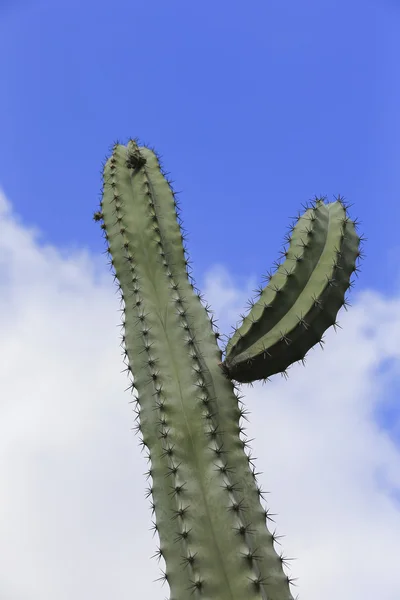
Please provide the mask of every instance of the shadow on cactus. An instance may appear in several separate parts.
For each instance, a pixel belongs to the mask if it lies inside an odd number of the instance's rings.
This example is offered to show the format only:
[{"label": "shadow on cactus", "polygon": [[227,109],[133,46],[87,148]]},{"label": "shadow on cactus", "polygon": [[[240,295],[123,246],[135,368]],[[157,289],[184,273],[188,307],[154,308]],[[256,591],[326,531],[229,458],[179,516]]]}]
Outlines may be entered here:
[{"label": "shadow on cactus", "polygon": [[148,451],[151,505],[160,542],[156,556],[163,557],[166,567],[161,579],[169,584],[171,600],[186,600],[191,597],[203,600],[294,600],[290,587],[294,581],[284,572],[289,560],[276,550],[279,536],[269,531],[267,523],[271,516],[261,503],[263,497],[250,456],[244,451],[248,445],[239,421],[247,415],[238,393],[238,384],[264,380],[275,373],[284,373],[293,362],[303,361],[307,352],[322,339],[324,332],[335,323],[338,310],[347,304],[345,296],[360,253],[361,237],[356,234],[356,223],[349,218],[342,197],[327,205],[324,198],[316,198],[297,219],[287,237],[288,249],[283,252],[283,261],[268,278],[241,324],[233,333],[222,353],[217,343],[219,333],[189,274],[176,195],[161,166],[160,158],[154,150],[130,140],[126,145],[115,143],[103,169],[103,185],[100,211],[93,215],[101,224],[124,309],[122,344],[137,420],[136,430],[142,435],[141,445]]}]

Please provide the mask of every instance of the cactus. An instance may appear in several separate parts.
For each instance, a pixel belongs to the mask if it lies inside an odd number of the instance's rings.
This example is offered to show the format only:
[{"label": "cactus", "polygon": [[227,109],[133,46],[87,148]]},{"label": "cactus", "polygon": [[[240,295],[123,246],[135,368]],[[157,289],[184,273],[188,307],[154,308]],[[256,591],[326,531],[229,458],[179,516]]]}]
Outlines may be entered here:
[{"label": "cactus", "polygon": [[356,222],[350,220],[342,197],[327,205],[324,198],[316,198],[292,228],[287,240],[289,247],[275,273],[268,276],[268,284],[258,291],[258,301],[251,301],[251,309],[221,352],[217,342],[219,335],[208,306],[204,305],[189,275],[176,195],[161,166],[160,156],[153,150],[131,139],[126,145],[115,143],[111,155],[103,166],[102,200],[93,220],[100,221],[124,307],[122,346],[135,404],[137,430],[142,436],[141,444],[147,448],[152,485],[148,490],[160,543],[157,556],[165,559],[166,569],[161,579],[169,584],[171,600],[186,600],[190,597],[206,600],[294,600],[289,585],[293,581],[285,573],[286,558],[274,548],[279,536],[269,531],[266,521],[272,517],[262,506],[263,493],[258,484],[251,457],[244,451],[249,441],[243,441],[240,420],[246,413],[238,393],[238,383],[265,380],[274,373],[284,373],[292,362],[303,360],[309,349],[322,340],[323,333],[336,322],[337,311],[346,303],[344,296],[356,267],[361,239],[355,232]]}]

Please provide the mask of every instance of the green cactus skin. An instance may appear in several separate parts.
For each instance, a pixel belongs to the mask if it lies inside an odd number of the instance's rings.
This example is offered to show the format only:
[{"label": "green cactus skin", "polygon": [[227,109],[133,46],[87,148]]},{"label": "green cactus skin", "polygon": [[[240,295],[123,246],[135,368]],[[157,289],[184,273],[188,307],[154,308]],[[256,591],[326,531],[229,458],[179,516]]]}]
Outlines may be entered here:
[{"label": "green cactus skin", "polygon": [[[251,458],[244,452],[247,444],[240,436],[244,429],[238,422],[246,414],[228,368],[240,370],[246,379],[251,378],[251,367],[233,366],[238,354],[224,365],[213,322],[189,278],[175,196],[154,150],[130,140],[127,145],[116,143],[103,169],[102,202],[93,219],[100,221],[124,306],[124,332],[122,339],[128,374],[135,377],[130,387],[135,396],[138,425],[151,467],[147,473],[153,482],[148,491],[156,518],[154,529],[159,533],[160,545],[157,555],[165,560],[166,570],[161,579],[169,583],[171,600],[186,600],[191,597],[203,600],[293,600],[289,585],[292,581],[282,569],[288,559],[277,553],[274,546],[278,537],[267,529],[268,512],[260,505],[263,494],[258,485]],[[326,234],[326,214],[318,207],[322,238]],[[239,344],[242,333],[239,329],[229,348],[232,354]],[[305,288],[306,272],[299,272],[301,290]],[[299,344],[303,349],[313,341],[309,336],[307,343]],[[294,303],[287,303],[284,309],[293,310]],[[246,334],[256,341],[254,330]],[[264,326],[258,337],[265,335]],[[350,252],[354,250],[354,234]],[[351,265],[352,257],[345,264]]]}]

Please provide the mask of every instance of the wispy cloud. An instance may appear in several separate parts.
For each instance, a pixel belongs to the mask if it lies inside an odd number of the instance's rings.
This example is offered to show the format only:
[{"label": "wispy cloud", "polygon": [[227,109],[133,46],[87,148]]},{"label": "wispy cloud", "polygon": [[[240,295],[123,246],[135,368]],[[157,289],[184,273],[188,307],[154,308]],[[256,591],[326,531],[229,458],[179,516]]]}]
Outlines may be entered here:
[{"label": "wispy cloud", "polygon": [[[150,503],[145,498],[147,461],[132,430],[135,415],[131,412],[119,341],[119,299],[111,276],[103,276],[103,257],[94,258],[85,250],[64,252],[41,243],[38,232],[19,223],[4,196],[0,200],[0,438],[0,597],[9,600],[81,600],[88,598],[130,600],[135,597],[163,600],[168,594],[167,585],[151,582],[161,575],[157,561],[149,559],[156,552],[157,536],[152,537]],[[377,416],[399,379],[400,298],[387,298],[372,290],[350,295],[351,309],[338,315],[342,330],[327,333],[325,350],[311,350],[305,368],[294,364],[287,380],[277,376],[265,385],[242,386],[246,406],[250,411],[247,433],[252,447],[262,488],[271,492],[267,504],[276,517],[277,533],[287,535],[281,542],[285,555],[296,558],[289,573],[299,579],[293,591],[308,600],[364,600],[368,598],[399,600],[397,570],[400,553],[400,410],[388,429],[381,428]],[[201,291],[216,313],[222,331],[228,334],[258,283],[253,276],[239,288],[221,264],[210,270]]]}]

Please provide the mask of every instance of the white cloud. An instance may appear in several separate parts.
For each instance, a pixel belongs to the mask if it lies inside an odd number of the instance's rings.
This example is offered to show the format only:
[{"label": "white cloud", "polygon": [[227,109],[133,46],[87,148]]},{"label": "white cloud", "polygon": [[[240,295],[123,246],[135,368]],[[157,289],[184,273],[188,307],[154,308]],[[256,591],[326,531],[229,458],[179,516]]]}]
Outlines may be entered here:
[{"label": "white cloud", "polygon": [[[17,222],[6,199],[0,197],[0,562],[0,598],[7,600],[81,600],[92,597],[98,600],[142,598],[161,600],[168,596],[168,586],[152,582],[161,575],[156,559],[149,559],[156,552],[158,539],[152,536],[150,503],[145,498],[147,461],[132,430],[134,418],[131,407],[119,342],[120,305],[111,274],[104,276],[104,256],[94,258],[86,251],[64,253],[38,242],[38,232]],[[294,593],[307,600],[362,600],[369,598],[396,600],[400,597],[396,568],[400,554],[400,418],[388,432],[377,426],[376,414],[391,388],[399,380],[400,298],[389,298],[372,291],[351,295],[352,308],[338,316],[343,330],[328,332],[324,352],[318,347],[310,352],[306,367],[294,364],[287,380],[277,376],[265,385],[243,386],[244,401],[250,412],[247,435],[255,440],[251,443],[262,488],[272,492],[267,499],[274,516],[285,555],[298,559],[291,564],[291,576],[299,578]],[[201,291],[216,313],[223,333],[230,333],[257,283],[255,277],[241,292],[220,265],[210,272]],[[380,365],[392,360],[392,368],[381,374]]]}]

